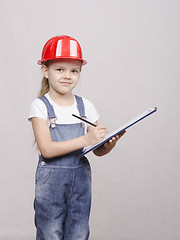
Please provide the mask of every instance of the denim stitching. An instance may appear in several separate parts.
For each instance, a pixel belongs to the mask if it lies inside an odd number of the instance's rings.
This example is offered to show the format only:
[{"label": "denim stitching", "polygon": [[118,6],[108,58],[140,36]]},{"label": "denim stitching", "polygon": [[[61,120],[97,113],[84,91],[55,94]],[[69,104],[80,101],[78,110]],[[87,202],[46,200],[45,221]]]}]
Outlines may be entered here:
[{"label": "denim stitching", "polygon": [[67,202],[67,206],[69,202],[72,195],[74,185],[75,175],[74,171],[72,171],[71,174],[71,179],[72,179],[71,183],[71,187],[69,195]]}]

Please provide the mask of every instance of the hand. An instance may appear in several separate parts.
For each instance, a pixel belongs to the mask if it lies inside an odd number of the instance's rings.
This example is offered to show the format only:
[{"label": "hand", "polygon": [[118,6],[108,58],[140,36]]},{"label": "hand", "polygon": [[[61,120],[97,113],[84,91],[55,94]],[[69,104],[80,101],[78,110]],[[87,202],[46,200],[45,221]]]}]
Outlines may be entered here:
[{"label": "hand", "polygon": [[106,136],[107,132],[108,132],[106,127],[102,125],[99,125],[95,127],[91,126],[88,127],[88,131],[86,135],[85,136],[87,141],[87,145],[90,145],[95,144],[99,142]]},{"label": "hand", "polygon": [[115,146],[117,141],[126,133],[126,130],[124,130],[124,131],[114,137],[104,144],[104,146],[108,151],[112,150]]}]

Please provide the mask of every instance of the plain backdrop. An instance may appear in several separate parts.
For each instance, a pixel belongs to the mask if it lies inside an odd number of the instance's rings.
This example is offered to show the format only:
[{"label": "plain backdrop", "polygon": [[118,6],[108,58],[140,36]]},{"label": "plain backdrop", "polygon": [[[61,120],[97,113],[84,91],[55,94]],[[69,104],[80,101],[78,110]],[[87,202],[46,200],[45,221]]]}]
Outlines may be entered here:
[{"label": "plain backdrop", "polygon": [[56,0],[5,0],[0,0],[0,75],[1,81],[0,104],[1,117],[0,132],[1,159],[0,174],[0,240],[35,240],[33,200],[34,196],[34,175],[38,159],[37,152],[33,144],[33,136],[31,126],[27,119],[30,104],[36,97],[39,90],[42,75],[37,62],[40,58],[43,45],[51,36],[66,34],[74,37],[81,43],[84,58],[89,62],[83,68],[80,81],[74,93],[84,96],[93,102],[100,115],[100,122],[106,125],[110,131],[119,127],[127,121],[151,107],[158,107],[158,111],[147,119],[128,130],[125,136],[118,142],[117,146],[109,155],[99,158],[90,153],[88,157],[92,167],[93,189],[92,209],[90,222],[91,228],[91,235],[90,240],[180,240],[180,149],[179,145],[180,131],[180,35],[180,0]]}]

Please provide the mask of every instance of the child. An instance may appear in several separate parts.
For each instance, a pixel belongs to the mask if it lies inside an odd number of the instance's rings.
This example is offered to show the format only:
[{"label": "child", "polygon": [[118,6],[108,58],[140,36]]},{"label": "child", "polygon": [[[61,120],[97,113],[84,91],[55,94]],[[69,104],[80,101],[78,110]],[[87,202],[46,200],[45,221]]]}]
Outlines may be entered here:
[{"label": "child", "polygon": [[[85,146],[97,143],[103,139],[107,133],[106,127],[99,125],[96,127],[88,126],[72,116],[74,114],[84,117],[97,125],[99,116],[95,108],[91,102],[84,98],[72,94],[72,92],[78,81],[82,66],[87,63],[82,57],[82,53],[80,45],[75,39],[68,36],[56,36],[47,41],[42,52],[42,59],[37,62],[41,65],[41,69],[44,76],[42,82],[42,86],[39,98],[35,99],[31,105],[29,116],[28,120],[31,120],[35,137],[39,150],[39,160],[36,172],[36,183],[34,207],[35,209],[35,223],[37,230],[36,240],[87,240],[89,236],[89,219],[91,200],[91,171],[89,163],[86,157],[79,158],[79,156]],[[110,152],[120,138],[124,133],[118,135],[105,144],[94,151],[97,156],[102,156]]]}]

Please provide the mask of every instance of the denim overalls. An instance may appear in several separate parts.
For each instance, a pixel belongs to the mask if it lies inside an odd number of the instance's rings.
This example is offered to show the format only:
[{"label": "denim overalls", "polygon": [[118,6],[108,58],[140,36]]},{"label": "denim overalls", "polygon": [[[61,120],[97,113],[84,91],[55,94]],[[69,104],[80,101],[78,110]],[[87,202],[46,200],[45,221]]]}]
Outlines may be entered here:
[{"label": "denim overalls", "polygon": [[[35,223],[37,230],[36,240],[87,240],[89,236],[89,219],[91,200],[91,169],[88,160],[84,157],[80,158],[79,156],[83,149],[81,149],[68,154],[50,159],[45,159],[41,154],[38,164],[35,177],[36,183],[34,207],[35,209]],[[55,115],[53,107],[44,95],[41,99],[46,105],[50,122],[50,128],[52,141],[63,141],[72,139],[84,135],[84,127],[82,123],[68,124],[55,124]],[[82,98],[75,95],[78,110],[80,115],[85,117],[85,112]]]}]

